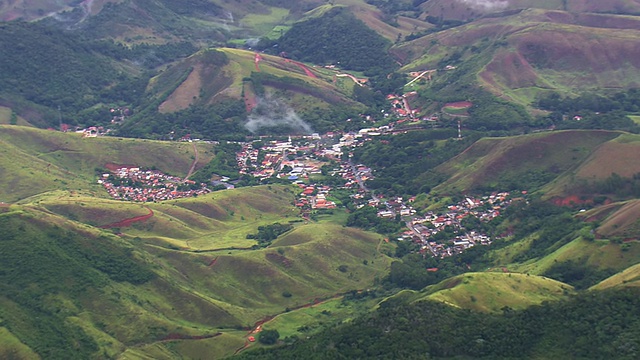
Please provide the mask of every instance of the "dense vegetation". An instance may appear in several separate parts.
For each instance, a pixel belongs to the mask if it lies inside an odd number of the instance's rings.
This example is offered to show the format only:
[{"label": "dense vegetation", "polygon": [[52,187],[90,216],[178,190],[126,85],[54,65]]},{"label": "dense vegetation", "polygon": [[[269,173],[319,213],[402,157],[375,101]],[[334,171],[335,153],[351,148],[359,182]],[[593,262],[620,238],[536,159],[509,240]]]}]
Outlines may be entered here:
[{"label": "dense vegetation", "polygon": [[51,359],[88,359],[99,349],[94,340],[77,325],[66,320],[72,313],[87,290],[104,287],[110,280],[140,285],[155,277],[147,266],[135,258],[130,249],[107,238],[83,238],[77,233],[46,225],[17,214],[4,214],[0,218],[0,300],[0,316],[3,325],[16,335],[27,345],[44,358]]},{"label": "dense vegetation", "polygon": [[278,50],[295,59],[321,64],[334,64],[346,69],[362,71],[370,75],[385,74],[396,65],[386,51],[390,44],[383,38],[344,8],[333,8],[322,16],[297,23],[283,37],[278,40]]},{"label": "dense vegetation", "polygon": [[[429,192],[431,188],[438,184],[443,178],[431,172],[436,166],[451,158],[470,145],[476,137],[470,136],[460,141],[451,140],[457,133],[455,129],[441,129],[416,131],[390,136],[384,136],[377,140],[369,142],[354,151],[353,161],[366,164],[374,169],[376,178],[367,182],[367,186],[375,190],[390,194],[417,194],[421,192]],[[445,139],[451,139],[442,144],[436,142]],[[425,174],[429,174],[428,178]]]},{"label": "dense vegetation", "polygon": [[239,170],[235,154],[240,150],[240,146],[238,144],[226,142],[221,142],[214,148],[215,154],[214,158],[206,165],[195,173],[190,179],[198,183],[209,183],[214,175],[230,177],[228,178],[235,180],[239,178]]},{"label": "dense vegetation", "polygon": [[247,352],[238,358],[245,359],[342,359],[365,358],[388,359],[471,358],[530,358],[601,359],[605,358],[634,359],[640,356],[640,298],[637,290],[625,290],[616,292],[585,293],[565,302],[547,303],[519,312],[504,307],[502,315],[492,315],[472,312],[429,301],[408,304],[399,299],[391,299],[382,303],[379,309],[370,315],[322,333],[308,340],[299,341],[292,346],[267,350],[263,349]]},{"label": "dense vegetation", "polygon": [[377,216],[377,208],[366,206],[355,211],[349,215],[347,222],[347,226],[351,226],[366,229],[370,229],[382,234],[393,234],[399,231],[404,225],[399,219],[385,219]]},{"label": "dense vegetation", "polygon": [[107,58],[98,55],[76,34],[48,28],[37,23],[26,23],[15,22],[0,24],[0,49],[5,49],[0,60],[0,96],[12,102],[25,101],[48,107],[49,111],[41,115],[40,126],[48,126],[57,125],[61,119],[64,123],[73,123],[78,113],[97,104],[123,102],[127,104],[132,103],[140,93],[134,94],[123,90],[122,85],[137,86],[131,77],[115,69]]}]

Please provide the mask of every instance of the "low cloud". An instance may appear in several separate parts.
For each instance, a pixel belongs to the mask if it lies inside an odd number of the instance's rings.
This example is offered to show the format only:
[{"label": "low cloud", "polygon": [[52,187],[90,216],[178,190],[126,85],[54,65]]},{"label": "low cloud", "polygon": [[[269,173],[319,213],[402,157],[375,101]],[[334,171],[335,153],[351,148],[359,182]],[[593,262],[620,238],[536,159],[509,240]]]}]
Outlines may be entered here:
[{"label": "low cloud", "polygon": [[486,11],[491,11],[500,10],[504,9],[509,6],[509,2],[506,0],[458,0],[461,2],[477,10]]},{"label": "low cloud", "polygon": [[244,125],[251,133],[257,133],[264,128],[283,128],[290,129],[292,133],[305,134],[309,134],[313,133],[312,127],[297,115],[295,111],[286,104],[272,97],[267,97],[263,98],[259,98],[256,106],[248,117],[248,122]]}]

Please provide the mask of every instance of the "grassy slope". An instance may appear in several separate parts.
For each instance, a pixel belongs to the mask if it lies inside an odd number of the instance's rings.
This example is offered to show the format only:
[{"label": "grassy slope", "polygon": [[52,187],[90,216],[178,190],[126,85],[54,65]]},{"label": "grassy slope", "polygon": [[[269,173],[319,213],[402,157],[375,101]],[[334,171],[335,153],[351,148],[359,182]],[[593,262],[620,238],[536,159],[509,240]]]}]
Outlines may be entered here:
[{"label": "grassy slope", "polygon": [[[58,189],[65,189],[74,191],[89,190],[98,195],[105,192],[95,183],[95,168],[104,167],[108,164],[131,165],[150,168],[155,166],[159,170],[172,175],[185,176],[193,160],[193,143],[175,143],[105,137],[95,138],[82,138],[79,134],[58,132],[17,126],[1,125],[0,130],[0,142],[3,146],[0,155],[3,172],[1,179],[0,201],[11,202],[41,193]],[[197,168],[204,166],[212,158],[211,145],[198,143],[199,153],[199,160]]]},{"label": "grassy slope", "polygon": [[621,271],[632,265],[636,264],[640,255],[640,244],[635,242],[629,244],[628,248],[623,248],[619,245],[606,240],[587,241],[580,238],[576,238],[548,255],[541,258],[535,259],[522,263],[513,263],[513,258],[522,253],[526,252],[528,248],[528,241],[522,241],[496,251],[493,255],[495,263],[507,266],[509,270],[523,273],[536,274],[541,274],[550,269],[554,264],[566,261],[574,261],[600,270],[611,269]]},{"label": "grassy slope", "polygon": [[628,268],[623,271],[608,278],[590,288],[590,289],[595,290],[603,290],[613,288],[631,287],[635,287],[640,286],[640,264],[636,264]]},{"label": "grassy slope", "polygon": [[548,197],[567,195],[567,192],[571,192],[577,181],[581,179],[590,181],[597,180],[602,180],[608,178],[612,173],[616,173],[624,177],[631,177],[640,170],[640,163],[636,157],[628,155],[634,153],[640,150],[640,136],[633,134],[621,134],[619,137],[603,143],[599,146],[593,147],[589,156],[580,163],[575,170],[560,177],[554,182],[547,185],[543,190]]},{"label": "grassy slope", "polygon": [[[24,359],[39,359],[40,357],[27,346],[23,344],[20,340],[7,329],[4,327],[0,327],[0,358],[11,359],[11,358]],[[2,320],[0,318],[0,323]]]},{"label": "grassy slope", "polygon": [[[12,115],[12,110],[9,108],[2,106],[0,106],[0,124],[9,125],[11,121]],[[27,122],[23,117],[17,115],[16,120],[16,125],[25,126],[33,126]]]},{"label": "grassy slope", "polygon": [[569,285],[547,278],[515,273],[469,273],[450,278],[436,285],[431,286],[411,296],[412,301],[430,300],[439,301],[457,307],[478,311],[498,313],[506,306],[516,309],[521,309],[547,301],[553,301],[562,299],[573,293],[573,288]]},{"label": "grassy slope", "polygon": [[[243,92],[244,78],[250,77],[252,72],[256,72],[255,59],[255,53],[251,51],[228,48],[219,49],[229,58],[229,63],[221,67],[206,64],[201,60],[202,53],[196,54],[161,74],[152,80],[149,90],[156,94],[161,94],[170,89],[175,89],[160,106],[160,111],[169,112],[187,108],[190,104],[210,104],[225,98],[241,98]],[[332,104],[348,103],[357,104],[347,98],[352,93],[333,85],[333,73],[325,69],[307,66],[318,78],[308,77],[301,68],[283,58],[264,54],[260,54],[259,68],[261,72],[280,77],[287,77],[302,81],[311,89],[316,92],[307,95],[304,91],[294,90],[283,98],[304,97],[306,102],[312,102],[307,108],[317,105],[328,106]],[[295,101],[291,104],[296,106]]]},{"label": "grassy slope", "polygon": [[559,131],[504,138],[487,138],[480,140],[450,161],[438,167],[437,170],[449,176],[448,180],[435,189],[440,192],[454,191],[465,191],[484,186],[494,186],[503,178],[524,176],[527,172],[536,171],[548,173],[555,178],[567,173],[572,175],[577,166],[589,156],[599,145],[617,137],[620,133],[604,131]]},{"label": "grassy slope", "polygon": [[[347,291],[366,288],[388,271],[390,259],[378,252],[379,236],[328,222],[300,224],[268,248],[244,251],[200,251],[206,249],[252,246],[255,241],[245,239],[247,233],[255,233],[258,225],[293,219],[291,202],[294,193],[288,187],[277,185],[218,192],[196,198],[146,205],[154,211],[154,218],[121,230],[120,238],[113,236],[111,230],[98,230],[94,226],[148,213],[146,206],[76,195],[70,196],[62,192],[36,197],[33,202],[4,208],[5,216],[25,216],[25,226],[36,220],[43,237],[47,228],[54,226],[70,233],[82,234],[84,241],[108,240],[133,249],[135,257],[156,274],[156,278],[143,285],[135,286],[122,282],[108,281],[97,287],[91,286],[79,296],[75,293],[60,293],[57,297],[64,306],[67,322],[75,324],[98,342],[101,351],[112,356],[124,354],[133,358],[172,358],[177,355],[199,357],[214,353],[218,357],[230,355],[243,344],[246,334],[232,329],[238,326],[249,326],[259,319]],[[199,340],[162,340],[173,332],[186,336],[209,336],[219,331],[225,334],[216,337]],[[317,320],[303,316],[292,322],[300,321],[296,328],[309,321],[317,325]],[[343,309],[333,320],[347,316],[349,309]],[[19,310],[12,320],[13,325],[22,316]],[[341,265],[346,266],[346,271],[338,270]]]},{"label": "grassy slope", "polygon": [[459,65],[464,64],[463,71],[472,73],[475,82],[503,98],[528,106],[542,92],[554,90],[573,95],[579,90],[636,87],[640,82],[637,71],[640,62],[631,59],[638,58],[637,50],[629,45],[640,41],[637,31],[640,22],[638,17],[614,15],[579,14],[532,9],[502,17],[479,19],[465,25],[429,35],[399,46],[392,51],[407,65],[402,69],[408,71],[434,69],[440,61],[452,63],[446,59],[456,51],[462,55]]}]

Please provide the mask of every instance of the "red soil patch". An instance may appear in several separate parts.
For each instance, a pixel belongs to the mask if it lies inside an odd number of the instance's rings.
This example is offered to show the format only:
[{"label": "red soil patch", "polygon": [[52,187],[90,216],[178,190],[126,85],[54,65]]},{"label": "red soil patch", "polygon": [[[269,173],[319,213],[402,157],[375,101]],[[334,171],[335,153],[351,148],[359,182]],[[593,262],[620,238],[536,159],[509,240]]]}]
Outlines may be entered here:
[{"label": "red soil patch", "polygon": [[256,52],[254,57],[254,61],[255,67],[257,72],[260,72],[259,63],[262,59],[262,57]]},{"label": "red soil patch", "polygon": [[114,172],[118,170],[118,169],[125,168],[129,169],[139,167],[135,165],[125,165],[112,163],[108,163],[103,166],[108,170]]},{"label": "red soil patch", "polygon": [[582,198],[577,195],[571,195],[564,197],[556,197],[550,200],[555,206],[570,206],[585,205],[589,205],[593,204],[593,199],[589,198]]},{"label": "red soil patch", "polygon": [[317,77],[308,67],[301,63],[287,59],[284,61],[289,62],[297,66],[304,71],[306,75],[313,78],[317,78]]},{"label": "red soil patch", "polygon": [[133,223],[145,221],[154,216],[153,210],[149,209],[148,207],[149,213],[145,215],[138,216],[126,219],[113,223],[98,227],[104,229],[115,228],[130,227]]},{"label": "red soil patch", "polygon": [[444,108],[445,107],[460,109],[468,108],[472,106],[474,104],[468,101],[461,101],[459,102],[449,103],[445,104]]},{"label": "red soil patch", "polygon": [[243,82],[244,94],[244,100],[247,113],[251,113],[251,112],[257,105],[258,101],[254,91],[251,84],[247,82]]},{"label": "red soil patch", "polygon": [[289,268],[293,265],[292,264],[291,260],[281,255],[273,253],[267,253],[266,256],[267,260],[278,264],[282,264],[285,268]]},{"label": "red soil patch", "polygon": [[215,265],[218,259],[218,257],[216,257],[209,263],[208,267],[211,268]]}]

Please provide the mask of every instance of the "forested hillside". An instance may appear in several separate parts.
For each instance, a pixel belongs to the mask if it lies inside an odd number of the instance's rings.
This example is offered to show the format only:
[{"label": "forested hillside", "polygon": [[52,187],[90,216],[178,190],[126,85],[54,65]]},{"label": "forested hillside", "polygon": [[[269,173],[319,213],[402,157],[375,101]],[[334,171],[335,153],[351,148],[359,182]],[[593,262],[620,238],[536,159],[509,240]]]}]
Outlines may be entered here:
[{"label": "forested hillside", "polygon": [[618,292],[608,292],[580,295],[566,302],[550,303],[520,311],[504,308],[502,315],[491,315],[471,312],[428,301],[409,303],[393,299],[383,302],[378,309],[370,315],[327,331],[308,340],[302,340],[287,348],[246,352],[238,359],[342,359],[365,358],[389,359],[454,358],[466,357],[475,358],[533,358],[598,359],[606,358],[627,359],[637,359],[640,334],[638,319],[638,291],[630,289]]}]

